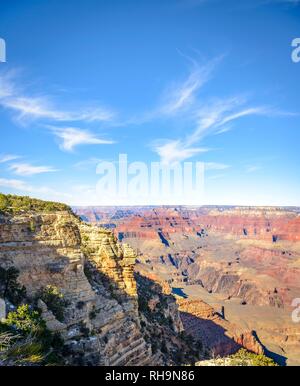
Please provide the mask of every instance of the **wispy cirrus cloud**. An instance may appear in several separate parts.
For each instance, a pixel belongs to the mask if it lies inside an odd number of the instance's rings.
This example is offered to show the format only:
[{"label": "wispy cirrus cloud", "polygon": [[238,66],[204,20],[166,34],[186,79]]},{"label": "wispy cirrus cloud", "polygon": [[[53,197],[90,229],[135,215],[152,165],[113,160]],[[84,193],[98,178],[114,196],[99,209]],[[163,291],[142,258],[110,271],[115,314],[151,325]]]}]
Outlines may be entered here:
[{"label": "wispy cirrus cloud", "polygon": [[21,156],[12,154],[2,154],[4,155],[0,155],[0,165],[1,163],[5,163],[21,158]]},{"label": "wispy cirrus cloud", "polygon": [[198,145],[208,136],[225,133],[232,129],[233,124],[240,119],[251,116],[267,116],[271,117],[280,116],[294,116],[298,114],[283,111],[269,106],[258,105],[250,102],[246,96],[240,94],[225,98],[211,98],[204,103],[204,97],[201,98],[201,92],[206,83],[212,79],[214,71],[225,55],[222,55],[208,62],[203,67],[194,59],[181,54],[192,63],[192,68],[185,80],[175,83],[165,90],[160,108],[153,114],[147,115],[152,119],[166,117],[170,119],[179,119],[185,126],[188,133],[180,138],[166,140],[161,144],[157,146],[157,141],[153,141],[152,146],[152,150],[159,155],[161,162],[165,163],[169,162],[171,163],[183,161],[203,152],[210,150]]},{"label": "wispy cirrus cloud", "polygon": [[172,165],[178,162],[181,162],[185,160],[194,156],[194,155],[208,151],[208,149],[204,148],[189,147],[184,144],[181,140],[173,140],[175,141],[170,141],[163,144],[157,145],[154,147],[154,151],[160,156],[160,160],[163,165]]},{"label": "wispy cirrus cloud", "polygon": [[45,173],[54,172],[58,171],[58,170],[50,166],[36,166],[26,163],[14,163],[9,166],[9,169],[14,173],[23,176],[28,176]]},{"label": "wispy cirrus cloud", "polygon": [[224,55],[220,56],[208,61],[202,66],[195,60],[179,52],[184,58],[188,60],[191,64],[188,74],[183,80],[172,83],[162,91],[159,100],[154,108],[140,114],[133,115],[128,119],[118,122],[118,126],[129,125],[138,125],[147,122],[158,120],[163,118],[167,118],[171,119],[189,112],[194,108],[197,101],[197,96],[202,88],[210,79],[215,68],[222,59]]},{"label": "wispy cirrus cloud", "polygon": [[191,72],[187,79],[183,83],[175,84],[170,87],[164,92],[163,101],[162,105],[159,110],[160,113],[168,115],[175,114],[191,105],[195,100],[196,94],[203,85],[208,81],[210,74],[211,69],[207,68],[197,69]]},{"label": "wispy cirrus cloud", "polygon": [[[198,94],[202,87],[211,79],[213,70],[223,57],[221,56],[210,61],[206,65],[201,66],[192,59],[188,58],[193,63],[193,68],[187,78],[182,82],[176,83],[167,89],[164,94],[163,102],[155,118],[165,115],[171,117],[173,116],[187,118],[188,125],[195,127],[189,134],[182,138],[165,141],[158,145],[155,141],[152,147],[155,152],[160,156],[161,162],[165,164],[179,162],[183,161],[203,152],[207,152],[209,149],[203,147],[195,146],[206,136],[212,134],[220,134],[229,130],[229,124],[234,121],[244,116],[255,114],[263,114],[266,110],[261,107],[250,107],[246,105],[245,97],[237,96],[231,98],[219,100],[215,100],[209,103],[205,104],[199,98]],[[212,164],[207,166],[212,167]]]},{"label": "wispy cirrus cloud", "polygon": [[75,147],[82,145],[104,145],[116,143],[113,141],[100,138],[98,136],[87,130],[84,130],[72,127],[66,127],[64,128],[52,128],[52,130],[57,137],[61,140],[60,145],[60,149],[67,151],[73,151]]},{"label": "wispy cirrus cloud", "polygon": [[54,107],[47,97],[13,97],[0,101],[1,105],[17,112],[17,119],[23,122],[27,119],[43,119],[60,122],[68,122],[83,121],[88,122],[105,121],[109,121],[113,118],[113,113],[103,108],[88,108],[77,111],[69,111],[59,110]]},{"label": "wispy cirrus cloud", "polygon": [[0,77],[0,100],[4,100],[4,99],[12,96],[14,92],[14,87],[12,79],[15,75],[14,74],[16,73],[12,72],[6,72],[8,73],[1,74]]},{"label": "wispy cirrus cloud", "polygon": [[205,66],[200,66],[195,60],[188,58],[192,65],[192,69],[188,76],[184,81],[174,84],[166,90],[160,107],[152,117],[166,116],[185,119],[187,125],[192,128],[185,137],[166,141],[158,146],[155,141],[152,147],[154,151],[160,156],[161,162],[166,163],[180,162],[190,158],[198,154],[209,150],[197,145],[208,135],[225,133],[231,128],[230,124],[237,120],[250,115],[262,115],[271,114],[271,110],[263,106],[252,106],[247,103],[247,99],[241,95],[228,98],[210,100],[210,102],[204,103],[199,96],[199,93],[202,88],[212,77],[212,73],[216,66],[222,59],[224,55],[209,61]]},{"label": "wispy cirrus cloud", "polygon": [[109,122],[114,118],[115,114],[112,110],[102,106],[87,107],[73,110],[57,108],[51,97],[47,95],[29,95],[23,92],[17,84],[16,81],[16,72],[12,71],[8,73],[0,73],[0,106],[12,111],[16,114],[15,118],[21,123],[26,123],[33,120],[44,120],[56,122],[73,122],[77,121],[88,122]]},{"label": "wispy cirrus cloud", "polygon": [[223,126],[243,117],[253,115],[266,115],[270,113],[269,109],[263,106],[251,106],[247,105],[245,98],[240,96],[236,96],[230,98],[212,101],[208,104],[199,106],[195,120],[195,128],[193,132],[186,137],[186,143],[190,145],[195,143],[207,136],[207,135],[219,133],[228,131],[226,126],[225,131]]},{"label": "wispy cirrus cloud", "polygon": [[24,122],[25,120],[38,119],[42,119],[60,122],[85,121],[85,122],[106,121],[110,121],[113,116],[112,112],[103,108],[88,108],[77,112],[71,111],[67,111],[56,109],[47,97],[23,97],[25,96],[18,97],[14,97],[6,98],[0,102],[3,107],[11,109],[17,113],[17,120]]},{"label": "wispy cirrus cloud", "polygon": [[175,140],[166,141],[163,145],[159,146],[155,145],[153,149],[160,157],[162,163],[173,162],[181,162],[198,154],[210,150],[205,148],[196,146],[200,142],[209,135],[224,133],[228,131],[228,124],[243,117],[253,115],[265,115],[270,114],[270,110],[262,106],[248,106],[244,98],[242,97],[235,97],[221,100],[217,100],[205,105],[198,105],[197,110],[193,109],[192,113],[194,118],[193,126],[194,124],[194,130],[193,130],[183,138]]},{"label": "wispy cirrus cloud", "polygon": [[175,82],[165,89],[163,93],[161,104],[157,111],[157,115],[174,115],[190,108],[196,101],[197,94],[204,85],[208,82],[212,75],[212,73],[216,66],[221,61],[222,55],[206,63],[205,65],[201,66],[194,60],[188,57],[189,61],[192,63],[192,67],[187,78],[180,82]]}]

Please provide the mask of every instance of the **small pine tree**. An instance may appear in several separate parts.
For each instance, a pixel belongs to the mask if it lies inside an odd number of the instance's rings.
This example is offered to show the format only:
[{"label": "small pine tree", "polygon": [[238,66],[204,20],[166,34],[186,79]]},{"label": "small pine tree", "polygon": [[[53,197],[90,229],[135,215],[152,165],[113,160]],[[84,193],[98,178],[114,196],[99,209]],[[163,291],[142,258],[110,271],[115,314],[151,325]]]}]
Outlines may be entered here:
[{"label": "small pine tree", "polygon": [[27,335],[37,333],[41,328],[45,328],[45,322],[41,318],[39,311],[33,310],[28,304],[24,304],[19,306],[16,311],[8,313],[7,317],[3,323],[13,330],[15,330],[19,333],[26,336]]},{"label": "small pine tree", "polygon": [[64,321],[65,313],[65,309],[68,305],[69,303],[64,298],[63,294],[59,291],[57,287],[50,285],[49,285],[44,288],[41,288],[37,295],[37,298],[39,298],[46,304],[49,309],[59,321],[63,322]]},{"label": "small pine tree", "polygon": [[26,291],[25,287],[20,285],[17,280],[18,279],[19,271],[14,267],[10,267],[7,269],[0,267],[0,296],[3,298],[8,300],[15,305],[19,305],[26,296]]}]

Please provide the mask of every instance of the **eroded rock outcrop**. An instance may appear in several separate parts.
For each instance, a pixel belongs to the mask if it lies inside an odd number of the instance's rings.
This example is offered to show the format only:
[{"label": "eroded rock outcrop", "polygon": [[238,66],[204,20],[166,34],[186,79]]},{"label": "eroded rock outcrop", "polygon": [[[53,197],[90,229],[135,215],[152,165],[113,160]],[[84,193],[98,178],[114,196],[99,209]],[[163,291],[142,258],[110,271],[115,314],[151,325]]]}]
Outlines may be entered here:
[{"label": "eroded rock outcrop", "polygon": [[[171,289],[166,282],[154,282],[151,277],[136,276],[134,272],[136,253],[127,243],[120,244],[112,233],[108,230],[82,222],[69,211],[44,212],[29,211],[12,214],[0,214],[0,266],[6,270],[12,266],[19,272],[18,283],[26,288],[26,302],[36,304],[47,327],[51,332],[60,334],[64,342],[63,355],[65,365],[159,365],[190,364],[202,357],[203,347],[183,334],[183,328],[175,298],[171,295]],[[44,289],[50,286],[57,289],[65,300],[63,320],[59,319],[40,296]]]},{"label": "eroded rock outcrop", "polygon": [[0,262],[2,267],[7,268],[13,266],[19,270],[19,282],[25,286],[29,297],[34,297],[42,287],[50,285],[56,286],[68,301],[64,323],[59,322],[40,300],[39,306],[49,329],[60,332],[64,338],[66,349],[65,358],[67,364],[116,365],[133,365],[154,364],[150,345],[146,343],[141,333],[137,302],[136,284],[133,275],[135,256],[129,247],[120,247],[110,232],[82,224],[70,212],[40,213],[0,216]]}]

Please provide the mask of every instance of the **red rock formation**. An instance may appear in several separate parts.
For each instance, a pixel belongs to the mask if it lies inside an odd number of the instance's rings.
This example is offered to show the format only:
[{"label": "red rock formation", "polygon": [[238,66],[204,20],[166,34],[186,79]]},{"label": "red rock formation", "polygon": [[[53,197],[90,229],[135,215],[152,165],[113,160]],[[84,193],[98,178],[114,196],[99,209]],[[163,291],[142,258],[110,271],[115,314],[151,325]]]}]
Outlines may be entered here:
[{"label": "red rock formation", "polygon": [[267,240],[276,242],[278,240],[283,240],[298,241],[300,238],[300,218],[297,213],[287,210],[272,208],[237,208],[228,210],[214,209],[198,217],[204,227],[210,230],[232,234],[241,237],[253,238],[259,240]]},{"label": "red rock formation", "polygon": [[145,238],[155,238],[157,230],[163,230],[166,234],[179,233],[195,233],[203,228],[219,232],[228,233],[236,236],[273,241],[281,240],[300,241],[300,220],[299,211],[281,208],[255,207],[251,208],[235,207],[231,208],[225,207],[212,208],[208,207],[190,208],[183,208],[159,207],[157,208],[138,208],[134,209],[124,208],[112,208],[110,214],[107,208],[79,208],[76,210],[78,214],[92,222],[106,223],[110,221],[118,225],[118,231],[134,237]]}]

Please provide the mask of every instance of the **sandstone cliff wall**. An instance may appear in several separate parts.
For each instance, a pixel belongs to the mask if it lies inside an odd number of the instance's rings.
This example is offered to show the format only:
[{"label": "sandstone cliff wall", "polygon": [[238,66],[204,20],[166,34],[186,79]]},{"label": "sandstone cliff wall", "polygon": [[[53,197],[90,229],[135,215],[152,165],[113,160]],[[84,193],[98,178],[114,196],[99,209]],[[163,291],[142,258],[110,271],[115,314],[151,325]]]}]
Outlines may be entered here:
[{"label": "sandstone cliff wall", "polygon": [[141,333],[137,302],[136,285],[133,275],[134,255],[130,248],[120,246],[110,232],[94,227],[85,225],[68,212],[57,212],[53,213],[29,214],[0,217],[0,265],[5,268],[13,266],[20,271],[19,282],[26,287],[28,296],[33,297],[43,286],[54,285],[61,291],[69,302],[63,323],[57,321],[44,303],[39,303],[48,326],[52,330],[62,332],[68,351],[65,361],[70,364],[113,365],[133,365],[154,364],[150,346],[145,341]]}]

